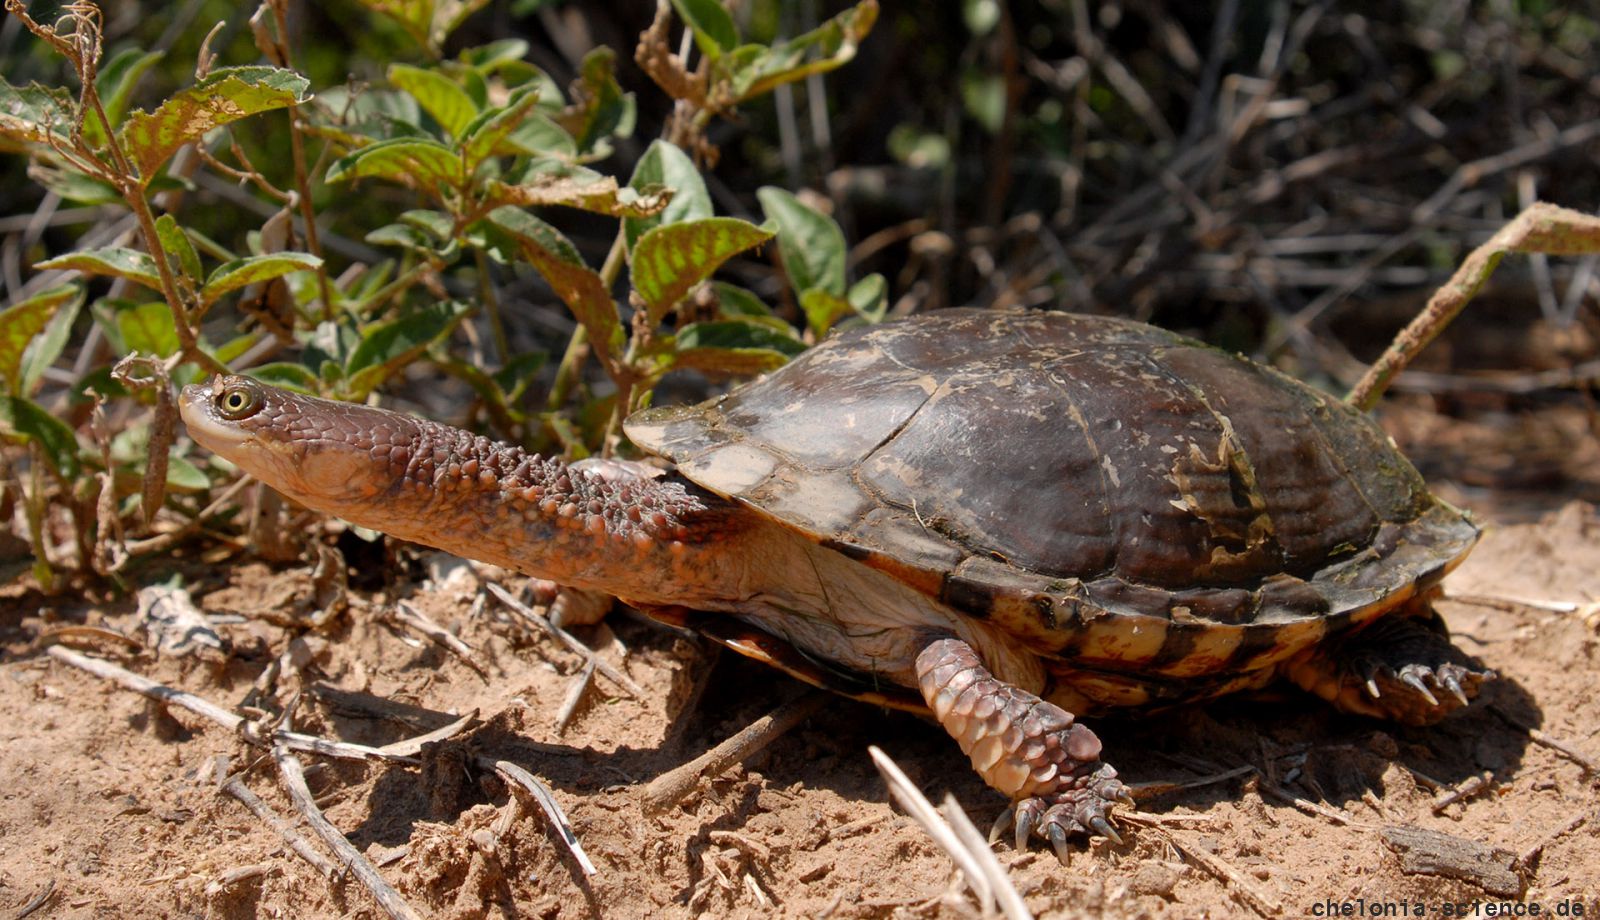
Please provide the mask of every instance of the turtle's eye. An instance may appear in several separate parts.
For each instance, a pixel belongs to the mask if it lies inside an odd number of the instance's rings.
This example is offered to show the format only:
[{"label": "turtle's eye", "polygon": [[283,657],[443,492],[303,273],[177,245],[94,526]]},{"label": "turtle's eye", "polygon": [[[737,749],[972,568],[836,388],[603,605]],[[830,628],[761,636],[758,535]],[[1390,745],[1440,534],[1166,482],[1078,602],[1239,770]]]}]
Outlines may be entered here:
[{"label": "turtle's eye", "polygon": [[216,400],[216,404],[223,417],[234,422],[248,417],[258,411],[262,405],[260,394],[255,388],[238,384],[233,384],[224,388]]}]

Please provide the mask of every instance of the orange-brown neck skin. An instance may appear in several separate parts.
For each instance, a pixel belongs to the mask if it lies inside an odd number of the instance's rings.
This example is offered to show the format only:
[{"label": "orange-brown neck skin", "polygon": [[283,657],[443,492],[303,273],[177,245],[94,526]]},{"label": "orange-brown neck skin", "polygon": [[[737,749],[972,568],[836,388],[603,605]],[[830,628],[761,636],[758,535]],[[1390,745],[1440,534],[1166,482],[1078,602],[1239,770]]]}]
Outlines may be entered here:
[{"label": "orange-brown neck skin", "polygon": [[717,595],[724,533],[740,519],[734,507],[675,476],[652,478],[648,470],[620,465],[606,472],[570,466],[448,426],[384,410],[323,400],[263,387],[264,406],[247,419],[224,419],[214,397],[226,380],[185,388],[180,408],[194,438],[299,503],[374,530],[575,587],[601,590],[640,604],[684,603],[695,595]]}]

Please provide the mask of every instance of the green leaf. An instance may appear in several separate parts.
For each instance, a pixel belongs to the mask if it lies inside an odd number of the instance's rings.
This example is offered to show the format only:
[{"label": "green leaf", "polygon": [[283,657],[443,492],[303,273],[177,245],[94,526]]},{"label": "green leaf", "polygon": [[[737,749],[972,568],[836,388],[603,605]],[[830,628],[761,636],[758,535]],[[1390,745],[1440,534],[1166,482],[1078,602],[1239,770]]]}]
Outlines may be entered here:
[{"label": "green leaf", "polygon": [[853,307],[847,299],[820,288],[813,288],[803,292],[800,298],[801,307],[807,318],[807,325],[815,337],[821,339],[838,320],[852,313]]},{"label": "green leaf", "polygon": [[527,56],[531,46],[527,41],[519,38],[508,38],[494,41],[482,46],[465,49],[458,54],[457,60],[466,65],[482,72],[491,73],[505,65],[520,62]]},{"label": "green leaf", "polygon": [[[55,313],[46,326],[42,335],[35,337],[24,353],[21,371],[21,383],[16,389],[18,395],[30,395],[35,392],[46,369],[53,365],[63,352],[75,321],[84,303],[83,288],[74,285],[74,294]],[[52,289],[35,296],[48,296],[58,289]]]},{"label": "green leaf", "polygon": [[484,111],[462,134],[462,147],[466,170],[470,175],[482,161],[496,154],[511,154],[528,152],[509,142],[513,135],[534,112],[539,100],[538,87],[531,87],[514,92],[506,105]]},{"label": "green leaf", "polygon": [[198,254],[192,242],[171,214],[165,214],[156,220],[156,229],[159,242],[166,254],[176,260],[180,276],[188,279],[195,284],[199,283],[203,271]]},{"label": "green leaf", "polygon": [[95,83],[97,93],[110,125],[104,125],[97,112],[91,111],[84,124],[85,139],[93,147],[103,147],[112,131],[121,124],[133,91],[142,75],[165,55],[161,51],[143,52],[137,48],[128,48],[119,52],[100,66]]},{"label": "green leaf", "polygon": [[519,153],[535,156],[552,156],[568,159],[576,158],[578,150],[576,140],[559,124],[544,112],[540,111],[532,114],[509,135],[503,145]]},{"label": "green leaf", "polygon": [[421,253],[431,254],[435,252],[438,244],[427,233],[412,225],[405,223],[392,223],[372,230],[363,237],[363,241],[370,245],[381,246],[394,246]]},{"label": "green leaf", "polygon": [[171,310],[165,302],[156,301],[120,309],[115,314],[116,325],[124,346],[129,353],[135,351],[164,358],[176,353],[180,345]]},{"label": "green leaf", "polygon": [[642,236],[633,252],[632,283],[647,305],[649,323],[653,327],[695,287],[705,280],[732,256],[771,240],[774,231],[735,218],[712,217],[656,227]]},{"label": "green leaf", "polygon": [[45,330],[60,307],[77,299],[81,304],[82,288],[75,284],[65,284],[48,289],[13,305],[0,313],[0,379],[8,383],[7,390],[14,394],[23,394],[26,378],[22,371],[25,350],[38,334]]},{"label": "green leaf", "polygon": [[462,301],[446,301],[425,306],[397,319],[376,324],[363,330],[361,341],[351,353],[345,365],[347,395],[354,399],[362,399],[391,374],[413,361],[433,342],[446,336],[473,308]]},{"label": "green leaf", "polygon": [[78,204],[88,205],[119,204],[125,201],[120,192],[109,184],[73,169],[39,160],[30,165],[29,175],[41,185],[65,199]]},{"label": "green leaf", "polygon": [[733,18],[718,0],[672,0],[672,5],[692,32],[697,46],[706,57],[714,61],[738,45],[739,35]]},{"label": "green leaf", "polygon": [[162,288],[155,260],[147,253],[123,247],[109,247],[101,249],[73,252],[34,264],[37,269],[69,269],[91,274],[107,275],[124,278],[158,291]]},{"label": "green leaf", "polygon": [[817,287],[837,297],[843,297],[846,292],[845,262],[846,256],[844,236],[837,223],[830,217],[802,203],[797,197],[785,190],[770,186],[759,189],[757,194],[766,216],[777,223],[782,263],[794,290],[803,293]]},{"label": "green leaf", "polygon": [[882,322],[888,306],[886,279],[880,274],[874,273],[860,280],[849,289],[847,299],[856,313],[874,324]]},{"label": "green leaf", "polygon": [[441,211],[414,209],[402,213],[399,220],[403,223],[424,231],[438,242],[443,243],[452,240],[454,236],[454,219],[451,215]]},{"label": "green leaf", "polygon": [[548,360],[548,353],[541,351],[535,351],[514,356],[505,366],[493,374],[493,378],[503,392],[508,403],[513,403],[521,398],[528,387]]},{"label": "green leaf", "polygon": [[754,293],[744,288],[724,282],[714,281],[712,286],[718,300],[721,314],[727,317],[756,318],[762,319],[773,318],[771,308]]},{"label": "green leaf", "polygon": [[224,365],[230,364],[257,344],[263,337],[263,333],[257,332],[251,332],[235,336],[213,349],[203,343],[204,349]]},{"label": "green leaf", "polygon": [[280,252],[272,254],[252,256],[234,260],[219,266],[209,276],[200,292],[201,303],[209,305],[228,293],[253,284],[284,276],[296,271],[314,271],[322,265],[322,259],[308,253],[294,252]]},{"label": "green leaf", "polygon": [[436,191],[443,187],[455,186],[462,181],[461,163],[457,153],[439,142],[428,138],[397,138],[368,145],[336,161],[328,170],[324,181],[329,184],[370,177],[384,178],[413,187],[421,187]]},{"label": "green leaf", "polygon": [[0,137],[23,143],[46,144],[52,137],[64,139],[71,134],[76,103],[72,96],[63,88],[41,86],[35,83],[25,87],[14,87],[0,79]]},{"label": "green leaf", "polygon": [[421,45],[436,53],[451,32],[467,17],[487,4],[488,0],[358,0],[366,8],[392,17]]},{"label": "green leaf", "polygon": [[584,57],[574,90],[578,97],[574,104],[561,114],[560,123],[575,139],[579,153],[585,156],[602,157],[610,153],[607,139],[613,136],[625,136],[632,133],[636,116],[635,102],[632,95],[623,92],[615,77],[615,51],[603,46],[592,50]]},{"label": "green leaf", "polygon": [[763,95],[780,85],[833,70],[853,59],[860,43],[871,30],[878,15],[878,0],[864,0],[856,6],[837,15],[816,29],[790,40],[767,48],[744,46],[725,63],[735,100],[740,102]]},{"label": "green leaf", "polygon": [[307,101],[308,78],[291,70],[262,66],[219,69],[195,85],[168,98],[152,113],[134,111],[119,132],[123,147],[133,159],[142,183],[148,185],[168,159],[183,145],[198,140],[211,130],[252,115]]},{"label": "green leaf", "polygon": [[440,72],[403,64],[391,64],[387,75],[391,83],[416,98],[419,104],[444,130],[452,138],[461,139],[464,130],[478,115],[478,106],[461,86]]},{"label": "green leaf", "polygon": [[70,480],[77,477],[80,470],[79,447],[72,429],[31,400],[14,396],[0,396],[0,421],[12,434],[39,443],[45,457],[57,473],[64,479]]},{"label": "green leaf", "polygon": [[523,253],[572,311],[576,319],[585,327],[592,342],[604,349],[608,365],[621,356],[624,335],[618,316],[616,305],[601,277],[584,263],[574,246],[554,228],[516,207],[501,207],[491,212],[487,219],[490,224],[517,240]]},{"label": "green leaf", "polygon": [[687,325],[674,337],[675,352],[671,355],[670,368],[693,369],[710,374],[733,376],[750,376],[774,370],[805,350],[805,344],[761,324],[730,320]]},{"label": "green leaf", "polygon": [[660,214],[624,219],[624,231],[628,248],[631,252],[641,235],[656,226],[711,217],[714,213],[710,196],[701,173],[687,154],[674,144],[658,139],[653,142],[637,163],[628,185],[636,190],[663,187],[673,190],[671,199]]},{"label": "green leaf", "polygon": [[297,391],[316,396],[319,391],[317,374],[305,366],[288,362],[274,362],[248,369],[242,372],[247,376],[272,385]]},{"label": "green leaf", "polygon": [[198,492],[206,490],[210,485],[209,479],[199,468],[183,457],[169,456],[167,468],[166,485],[172,490],[184,492]]}]

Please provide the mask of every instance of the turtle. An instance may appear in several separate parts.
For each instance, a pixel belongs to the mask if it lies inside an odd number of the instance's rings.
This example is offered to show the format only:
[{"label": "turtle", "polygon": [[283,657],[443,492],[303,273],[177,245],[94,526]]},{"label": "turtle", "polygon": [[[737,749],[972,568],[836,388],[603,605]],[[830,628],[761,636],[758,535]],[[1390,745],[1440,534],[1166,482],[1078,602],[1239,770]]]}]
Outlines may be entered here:
[{"label": "turtle", "polygon": [[605,592],[665,622],[690,627],[810,682],[872,703],[927,713],[954,738],[984,781],[1012,801],[1005,814],[1020,848],[1036,835],[1063,851],[1074,835],[1117,836],[1114,807],[1132,798],[1083,717],[1196,702],[1288,681],[1344,711],[1423,726],[1467,705],[1494,674],[1455,648],[1433,605],[1441,579],[1467,555],[1480,533],[1469,515],[1437,497],[1372,418],[1270,367],[1153,326],[1103,315],[949,309],[836,333],[780,369],[697,405],[649,408],[626,419],[624,432],[648,459],[569,463],[407,414],[311,397],[234,375],[183,388],[180,409],[193,439],[299,503],[369,528],[584,590]]}]

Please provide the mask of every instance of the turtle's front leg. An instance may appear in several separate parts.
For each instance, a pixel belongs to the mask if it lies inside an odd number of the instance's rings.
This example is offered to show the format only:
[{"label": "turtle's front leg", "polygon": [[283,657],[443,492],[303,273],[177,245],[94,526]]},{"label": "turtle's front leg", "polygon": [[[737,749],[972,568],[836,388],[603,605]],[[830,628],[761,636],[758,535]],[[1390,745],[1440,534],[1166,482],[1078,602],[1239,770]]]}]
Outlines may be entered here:
[{"label": "turtle's front leg", "polygon": [[922,695],[940,724],[955,738],[986,782],[1012,799],[1018,849],[1023,849],[1031,832],[1046,838],[1064,860],[1066,841],[1071,834],[1096,832],[1121,842],[1108,820],[1116,803],[1131,803],[1131,796],[1113,768],[1100,760],[1101,741],[1064,709],[992,676],[970,644],[953,637],[931,642],[917,657],[916,670]]}]

